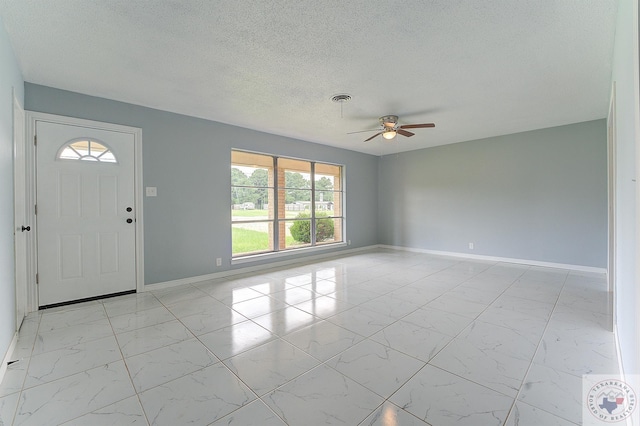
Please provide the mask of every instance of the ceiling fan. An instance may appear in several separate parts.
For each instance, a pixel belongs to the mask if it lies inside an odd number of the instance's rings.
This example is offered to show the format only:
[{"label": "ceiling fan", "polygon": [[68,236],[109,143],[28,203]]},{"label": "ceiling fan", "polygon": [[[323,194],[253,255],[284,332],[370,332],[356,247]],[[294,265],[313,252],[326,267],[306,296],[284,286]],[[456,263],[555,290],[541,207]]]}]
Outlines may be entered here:
[{"label": "ceiling fan", "polygon": [[[394,115],[385,115],[387,116],[380,117],[379,120],[381,127],[377,129],[362,131],[360,132],[377,131],[379,132],[365,140],[366,143],[379,135],[388,140],[393,139],[398,134],[408,137],[414,136],[412,135],[416,134],[406,130],[406,129],[425,128],[430,128],[435,127],[435,123],[412,124],[398,125],[398,116]],[[359,132],[352,132],[349,134],[356,133],[361,133]]]}]

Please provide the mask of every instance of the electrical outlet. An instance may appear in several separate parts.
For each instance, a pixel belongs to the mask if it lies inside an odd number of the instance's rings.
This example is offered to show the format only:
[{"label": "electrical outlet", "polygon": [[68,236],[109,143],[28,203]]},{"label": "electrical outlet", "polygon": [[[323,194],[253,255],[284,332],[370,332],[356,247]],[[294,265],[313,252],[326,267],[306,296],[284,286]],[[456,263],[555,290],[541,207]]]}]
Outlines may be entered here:
[{"label": "electrical outlet", "polygon": [[218,267],[222,265],[222,259],[220,258],[216,258],[216,266],[218,266]]},{"label": "electrical outlet", "polygon": [[469,242],[468,246],[469,248],[469,249],[473,250],[474,248],[474,244],[473,242]]}]

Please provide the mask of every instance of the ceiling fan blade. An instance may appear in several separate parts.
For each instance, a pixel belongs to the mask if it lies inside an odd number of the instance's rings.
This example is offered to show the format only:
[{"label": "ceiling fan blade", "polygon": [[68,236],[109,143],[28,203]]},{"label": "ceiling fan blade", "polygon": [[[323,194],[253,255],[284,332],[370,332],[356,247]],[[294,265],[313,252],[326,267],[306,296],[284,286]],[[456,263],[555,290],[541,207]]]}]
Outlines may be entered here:
[{"label": "ceiling fan blade", "polygon": [[397,133],[406,137],[410,137],[416,134],[411,132],[410,132],[400,128],[396,130]]},{"label": "ceiling fan blade", "polygon": [[349,132],[346,134],[351,134],[367,132],[378,131],[381,129],[379,128],[375,128],[377,129],[364,130],[360,131]]},{"label": "ceiling fan blade", "polygon": [[364,142],[370,141],[372,139],[383,133],[381,132],[379,132],[365,140]]},{"label": "ceiling fan blade", "polygon": [[422,124],[414,124],[402,125],[398,127],[401,129],[422,128],[430,128],[435,127],[435,124],[433,123],[426,123]]}]

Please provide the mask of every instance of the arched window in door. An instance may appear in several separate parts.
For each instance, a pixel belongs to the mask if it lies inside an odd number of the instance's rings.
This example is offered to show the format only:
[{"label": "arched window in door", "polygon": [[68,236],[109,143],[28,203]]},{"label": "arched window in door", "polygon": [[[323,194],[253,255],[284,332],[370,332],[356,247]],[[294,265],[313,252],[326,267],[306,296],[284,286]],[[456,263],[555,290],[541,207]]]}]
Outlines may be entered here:
[{"label": "arched window in door", "polygon": [[105,144],[92,139],[81,138],[68,142],[58,151],[57,159],[64,160],[73,160],[90,161],[108,163],[117,163],[117,159],[109,147]]}]

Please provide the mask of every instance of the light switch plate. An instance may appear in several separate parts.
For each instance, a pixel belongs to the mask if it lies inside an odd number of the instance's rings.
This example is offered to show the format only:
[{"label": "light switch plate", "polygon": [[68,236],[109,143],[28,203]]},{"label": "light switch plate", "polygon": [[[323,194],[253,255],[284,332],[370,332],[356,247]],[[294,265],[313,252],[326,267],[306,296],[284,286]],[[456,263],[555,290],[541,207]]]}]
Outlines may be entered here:
[{"label": "light switch plate", "polygon": [[156,197],[157,195],[157,187],[146,187],[146,196],[149,197]]}]

